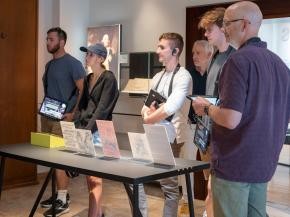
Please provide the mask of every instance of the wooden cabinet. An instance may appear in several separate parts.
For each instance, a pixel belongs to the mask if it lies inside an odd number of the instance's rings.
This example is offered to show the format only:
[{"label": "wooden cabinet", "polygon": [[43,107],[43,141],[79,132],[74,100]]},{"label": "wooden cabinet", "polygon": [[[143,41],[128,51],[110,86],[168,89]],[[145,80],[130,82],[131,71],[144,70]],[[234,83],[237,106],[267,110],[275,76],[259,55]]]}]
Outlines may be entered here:
[{"label": "wooden cabinet", "polygon": [[[26,142],[30,142],[30,132],[36,130],[37,103],[36,99],[37,95],[37,34],[37,18],[38,5],[37,0],[1,0],[0,5],[0,97],[0,145]],[[32,183],[36,183],[36,165],[29,164],[13,160],[7,160],[5,165],[4,186],[9,187]]]}]

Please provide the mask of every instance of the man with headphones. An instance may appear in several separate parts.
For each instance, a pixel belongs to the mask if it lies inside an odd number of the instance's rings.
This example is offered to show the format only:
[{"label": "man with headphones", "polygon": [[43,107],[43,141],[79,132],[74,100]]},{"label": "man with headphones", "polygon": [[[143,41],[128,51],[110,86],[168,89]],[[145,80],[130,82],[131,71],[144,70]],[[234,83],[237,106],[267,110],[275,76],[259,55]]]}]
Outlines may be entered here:
[{"label": "man with headphones", "polygon": [[[141,112],[145,124],[153,124],[163,122],[170,122],[174,127],[176,134],[176,139],[171,145],[174,157],[179,157],[181,148],[186,142],[192,142],[190,127],[188,123],[188,113],[190,105],[190,101],[186,99],[186,96],[191,94],[192,90],[192,79],[190,73],[185,68],[180,66],[179,61],[179,57],[182,52],[184,44],[182,36],[176,33],[164,33],[159,37],[159,41],[156,53],[159,55],[159,61],[163,63],[165,69],[154,76],[152,80],[152,88],[167,99],[165,103],[155,106],[154,101],[150,107],[144,105]],[[163,217],[177,217],[179,198],[178,177],[170,177],[172,178],[161,179],[160,182],[162,190],[165,196],[165,199],[163,213]],[[144,190],[140,186],[140,210],[143,217],[147,217],[147,208]]]}]

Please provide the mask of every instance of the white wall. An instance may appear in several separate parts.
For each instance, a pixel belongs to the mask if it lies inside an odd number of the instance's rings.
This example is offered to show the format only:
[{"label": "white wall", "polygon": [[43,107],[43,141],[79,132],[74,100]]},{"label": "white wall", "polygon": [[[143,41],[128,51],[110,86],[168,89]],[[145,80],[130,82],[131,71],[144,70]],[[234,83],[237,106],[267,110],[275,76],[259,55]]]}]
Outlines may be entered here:
[{"label": "white wall", "polygon": [[[159,36],[164,32],[176,32],[181,34],[185,40],[186,26],[186,7],[203,4],[211,4],[219,2],[227,2],[224,0],[179,0],[91,0],[91,8],[90,26],[98,26],[118,23],[122,24],[122,51],[128,52],[155,51]],[[181,60],[181,64],[185,63],[184,51]]]},{"label": "white wall", "polygon": [[[90,0],[39,0],[39,5],[38,38],[38,104],[39,106],[43,98],[43,92],[42,77],[44,70],[45,64],[53,57],[46,51],[46,33],[49,28],[59,26],[66,31],[68,36],[68,40],[66,46],[66,51],[81,60],[85,59],[83,53],[79,51],[79,47],[86,44],[86,29],[89,24],[90,14]],[[40,125],[38,120],[38,130]]]},{"label": "white wall", "polygon": [[[78,48],[86,43],[86,35],[87,27],[114,24],[118,23],[122,24],[122,43],[123,51],[131,52],[140,51],[155,51],[158,38],[161,33],[172,31],[177,32],[185,37],[186,13],[186,7],[211,4],[223,2],[229,2],[229,0],[39,0],[39,17],[38,40],[38,103],[40,103],[43,97],[43,91],[41,78],[44,71],[45,63],[52,57],[47,52],[45,43],[47,30],[52,27],[59,26],[66,30],[68,34],[68,39],[66,47],[67,51],[77,58],[83,61],[84,57]],[[181,57],[181,63],[184,64],[185,60],[184,55],[185,51]]]},{"label": "white wall", "polygon": [[[145,51],[155,51],[159,35],[165,32],[179,32],[185,39],[186,29],[186,7],[211,4],[223,2],[229,2],[229,0],[39,0],[39,20],[38,63],[38,103],[40,104],[43,97],[42,81],[41,80],[46,62],[51,59],[51,55],[47,53],[45,41],[46,39],[46,32],[50,27],[61,26],[68,34],[68,39],[66,47],[66,51],[82,61],[84,60],[84,55],[79,51],[79,47],[86,44],[87,27],[115,24],[122,24],[122,51],[130,52]],[[116,105],[119,112],[126,111],[130,111],[130,100]],[[122,125],[117,128],[126,132],[130,126],[126,127]],[[181,64],[184,65],[185,61],[184,52],[181,56]],[[139,103],[138,105],[138,110],[132,112],[139,114]],[[139,125],[132,122],[133,126]],[[38,130],[40,125],[38,120]]]},{"label": "white wall", "polygon": [[[68,34],[67,51],[82,61],[83,57],[79,51],[78,48],[86,42],[86,28],[90,26],[97,26],[121,23],[123,27],[122,32],[123,38],[122,43],[124,51],[132,52],[137,51],[148,51],[155,50],[158,37],[162,32],[174,31],[179,33],[185,37],[185,29],[186,7],[198,5],[204,5],[231,1],[229,0],[39,0],[39,13],[38,68],[39,86],[38,88],[39,102],[42,98],[42,88],[41,79],[45,63],[50,59],[50,55],[47,53],[45,45],[46,31],[51,27],[56,26],[60,26],[66,30]],[[184,63],[184,55],[182,55],[181,62]]]},{"label": "white wall", "polygon": [[38,103],[41,103],[43,96],[42,73],[43,75],[45,63],[51,58],[51,56],[46,50],[46,34],[47,30],[53,26],[58,26],[59,24],[59,15],[60,17],[59,9],[59,5],[58,1],[55,1],[39,0],[38,24],[38,89]]},{"label": "white wall", "polygon": [[281,18],[269,19],[263,20],[262,25],[259,32],[259,37],[263,40],[267,42],[267,47],[272,51],[278,55],[287,65],[290,69],[290,55],[289,51],[290,43],[290,17],[285,17],[287,18]]}]

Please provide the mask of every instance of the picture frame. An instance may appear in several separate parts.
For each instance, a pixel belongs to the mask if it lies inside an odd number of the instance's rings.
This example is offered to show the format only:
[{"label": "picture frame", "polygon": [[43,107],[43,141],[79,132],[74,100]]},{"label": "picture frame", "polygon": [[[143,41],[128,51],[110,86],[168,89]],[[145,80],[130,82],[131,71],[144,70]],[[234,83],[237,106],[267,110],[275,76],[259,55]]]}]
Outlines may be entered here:
[{"label": "picture frame", "polygon": [[102,43],[107,49],[108,54],[104,64],[107,70],[109,70],[113,72],[117,80],[118,85],[118,89],[120,89],[119,85],[120,77],[120,70],[119,57],[121,50],[121,24],[115,24],[113,25],[109,25],[94,27],[88,27],[87,44],[88,46],[93,45],[97,43]]}]

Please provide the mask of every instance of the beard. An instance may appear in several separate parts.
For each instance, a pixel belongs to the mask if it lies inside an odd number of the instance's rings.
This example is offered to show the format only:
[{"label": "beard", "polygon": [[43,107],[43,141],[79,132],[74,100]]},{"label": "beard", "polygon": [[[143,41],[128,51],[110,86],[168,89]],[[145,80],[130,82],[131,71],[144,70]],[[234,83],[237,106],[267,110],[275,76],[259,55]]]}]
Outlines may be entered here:
[{"label": "beard", "polygon": [[51,48],[50,49],[47,45],[47,49],[49,53],[54,54],[60,49],[60,43],[57,43],[56,45]]}]

